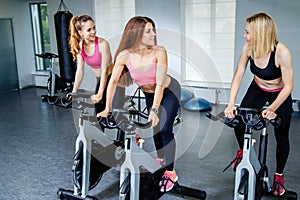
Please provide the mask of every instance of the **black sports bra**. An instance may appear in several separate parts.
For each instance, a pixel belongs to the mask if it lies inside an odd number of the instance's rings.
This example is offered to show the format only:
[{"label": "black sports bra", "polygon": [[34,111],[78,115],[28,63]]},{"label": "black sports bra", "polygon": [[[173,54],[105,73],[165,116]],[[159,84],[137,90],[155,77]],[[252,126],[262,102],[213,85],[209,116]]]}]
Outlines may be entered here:
[{"label": "black sports bra", "polygon": [[260,78],[264,80],[273,80],[281,77],[282,76],[281,71],[281,69],[275,65],[275,57],[276,47],[275,47],[273,52],[271,52],[271,53],[268,64],[267,65],[265,68],[260,68],[255,65],[254,61],[250,56],[250,69],[253,74]]}]

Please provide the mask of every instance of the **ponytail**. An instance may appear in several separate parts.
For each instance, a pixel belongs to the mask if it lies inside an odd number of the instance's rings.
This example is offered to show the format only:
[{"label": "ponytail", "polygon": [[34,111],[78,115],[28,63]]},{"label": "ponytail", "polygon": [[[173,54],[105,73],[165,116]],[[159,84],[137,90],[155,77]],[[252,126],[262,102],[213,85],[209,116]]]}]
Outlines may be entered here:
[{"label": "ponytail", "polygon": [[90,16],[86,15],[82,15],[78,16],[73,16],[70,21],[69,28],[70,35],[69,39],[69,43],[70,51],[73,57],[73,60],[76,60],[76,56],[80,53],[80,47],[79,43],[81,39],[80,35],[79,35],[78,31],[81,30],[81,23],[84,22],[88,21],[92,21],[94,22],[92,18]]},{"label": "ponytail", "polygon": [[76,28],[76,23],[78,23],[78,16],[73,16],[70,21],[69,30],[70,33],[69,42],[70,51],[72,55],[74,62],[76,59],[76,55],[78,54],[80,50],[80,46],[79,44],[80,40],[80,36]]}]

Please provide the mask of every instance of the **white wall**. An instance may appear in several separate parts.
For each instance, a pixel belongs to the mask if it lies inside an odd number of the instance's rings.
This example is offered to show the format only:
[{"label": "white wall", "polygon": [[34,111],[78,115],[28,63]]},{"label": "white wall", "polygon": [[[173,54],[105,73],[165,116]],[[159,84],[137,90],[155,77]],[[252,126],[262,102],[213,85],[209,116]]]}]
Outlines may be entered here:
[{"label": "white wall", "polygon": [[[254,13],[262,11],[269,13],[273,17],[276,22],[278,30],[278,37],[279,41],[283,42],[290,50],[292,54],[293,60],[293,66],[295,78],[295,85],[294,90],[292,95],[293,99],[300,99],[300,87],[299,89],[300,81],[298,77],[300,70],[300,61],[299,57],[300,53],[300,42],[299,38],[300,34],[300,27],[299,23],[300,15],[300,0],[291,0],[287,1],[277,0],[245,0],[241,1],[237,1],[236,6],[237,6],[236,11],[236,23],[235,56],[235,66],[236,66],[241,49],[245,41],[243,37],[245,26],[245,19]],[[249,69],[245,75],[243,83],[242,83],[239,95],[236,102],[240,102],[242,97],[246,91],[251,80],[253,76]]]},{"label": "white wall", "polygon": [[[271,14],[276,21],[279,33],[279,40],[286,44],[291,51],[293,58],[293,65],[295,73],[295,86],[293,94],[293,99],[300,99],[299,79],[298,79],[300,59],[298,59],[300,42],[298,38],[300,34],[300,27],[297,20],[300,19],[300,1],[296,0],[283,1],[279,0],[245,0],[236,2],[236,26],[235,49],[234,58],[235,56],[235,67],[237,62],[244,39],[243,38],[246,17],[258,11],[265,11]],[[20,84],[20,88],[33,85],[32,78],[32,74],[35,73],[35,62],[32,37],[29,2],[35,2],[32,0],[0,0],[0,18],[12,18],[18,70]],[[182,34],[180,28],[181,22],[180,14],[182,11],[180,0],[167,0],[163,1],[157,0],[152,1],[142,0],[135,0],[135,4],[125,16],[122,23],[117,28],[118,30],[123,29],[125,23],[131,16],[135,9],[136,15],[146,15],[153,18],[159,28],[173,33],[178,31],[178,35]],[[83,0],[67,0],[63,0],[73,15],[88,14],[92,16],[95,20],[99,35],[107,38],[112,33],[104,29],[110,28],[102,24],[105,18],[109,21],[111,17],[105,15],[105,9],[101,10],[99,5],[104,5],[104,2],[112,4],[118,2],[121,4],[128,1],[132,2],[133,0],[116,0],[112,1],[106,0]],[[162,36],[166,34],[158,34],[158,40],[160,44],[166,45],[167,49],[176,51],[169,54],[170,63],[170,67],[175,74],[185,73],[180,69],[181,65],[178,60],[177,49],[181,48],[179,39],[169,42],[170,38]],[[53,18],[58,8],[60,1],[47,0],[49,17],[51,46],[51,49],[55,54],[57,51]],[[82,87],[93,89],[93,75],[87,66],[86,71],[86,77]],[[252,76],[249,70],[245,76],[245,80],[241,86],[240,93],[236,102],[238,102],[246,89]],[[111,53],[114,55],[114,48]],[[123,9],[127,11],[128,7]],[[117,45],[112,43],[112,46]]]},{"label": "white wall", "polygon": [[181,5],[180,0],[163,0],[165,1],[157,0],[135,0],[136,10],[136,15],[146,16],[151,18],[155,23],[157,31],[157,37],[158,45],[162,45],[166,48],[168,55],[168,69],[169,67],[168,73],[173,76],[180,81],[181,79],[181,26]]},{"label": "white wall", "polygon": [[[33,74],[36,74],[35,59],[33,42],[32,35],[31,20],[29,2],[44,2],[46,1],[30,0],[0,0],[0,18],[12,18],[14,36],[17,65],[19,80],[19,87],[22,88],[34,85]],[[84,5],[81,0],[64,0],[65,3],[70,11],[73,15],[88,14],[94,17],[94,0],[84,0]],[[49,27],[51,44],[51,50],[53,53],[57,53],[57,48],[55,32],[54,21],[54,15],[57,11],[59,6],[60,1],[47,0],[48,10]],[[58,61],[55,62],[56,71],[59,73],[58,65]],[[90,72],[88,70],[87,74]]]},{"label": "white wall", "polygon": [[23,88],[27,86],[32,85],[32,78],[31,73],[35,72],[35,63],[33,46],[32,37],[31,25],[30,20],[30,12],[28,3],[21,1],[13,0],[15,1],[9,0],[0,0],[0,18],[8,18],[12,19],[15,47],[17,67],[19,79],[19,88]]}]

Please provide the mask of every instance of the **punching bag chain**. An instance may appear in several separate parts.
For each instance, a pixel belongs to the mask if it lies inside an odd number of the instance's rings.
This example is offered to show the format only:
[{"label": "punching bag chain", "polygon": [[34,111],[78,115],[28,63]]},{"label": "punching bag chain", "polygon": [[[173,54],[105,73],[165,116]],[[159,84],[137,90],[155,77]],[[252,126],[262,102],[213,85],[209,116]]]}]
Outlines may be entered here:
[{"label": "punching bag chain", "polygon": [[68,12],[68,9],[66,5],[63,1],[64,0],[61,0],[58,10],[59,11],[61,11],[62,6],[66,12],[67,10]]}]

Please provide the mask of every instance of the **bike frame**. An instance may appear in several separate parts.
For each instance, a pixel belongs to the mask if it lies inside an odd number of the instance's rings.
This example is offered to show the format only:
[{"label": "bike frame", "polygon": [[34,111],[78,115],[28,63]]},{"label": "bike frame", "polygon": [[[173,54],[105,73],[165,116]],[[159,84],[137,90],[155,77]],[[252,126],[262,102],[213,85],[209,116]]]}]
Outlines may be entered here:
[{"label": "bike frame", "polygon": [[[122,165],[121,164],[120,181],[120,188],[127,177],[130,173],[130,200],[139,200],[140,177],[140,167],[143,167],[150,171],[149,172],[153,173],[161,167],[161,165],[157,163],[153,157],[149,155],[149,154],[136,144],[135,139],[135,132],[129,132],[125,133],[126,140],[125,141],[125,159]],[[120,199],[124,199],[126,198],[126,194],[122,194],[122,193],[121,189],[119,195]]]},{"label": "bike frame", "polygon": [[[260,137],[259,156],[255,153],[254,144],[252,137],[252,129],[246,125],[244,137],[243,156],[242,160],[238,166],[236,172],[235,177],[234,200],[239,200],[239,189],[241,184],[243,184],[242,181],[247,181],[247,199],[250,200],[260,199],[263,194],[257,194],[256,188],[257,182],[256,178],[263,166],[267,165],[266,164],[267,141],[268,137],[267,128],[265,127],[262,129]],[[264,177],[263,181],[267,186],[268,192],[270,189],[270,185],[268,177]],[[248,173],[248,177],[245,179],[242,178],[245,173]],[[246,120],[251,120],[250,118]]]}]

